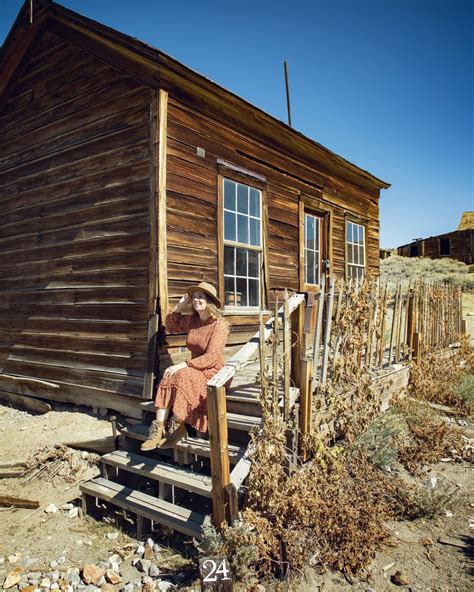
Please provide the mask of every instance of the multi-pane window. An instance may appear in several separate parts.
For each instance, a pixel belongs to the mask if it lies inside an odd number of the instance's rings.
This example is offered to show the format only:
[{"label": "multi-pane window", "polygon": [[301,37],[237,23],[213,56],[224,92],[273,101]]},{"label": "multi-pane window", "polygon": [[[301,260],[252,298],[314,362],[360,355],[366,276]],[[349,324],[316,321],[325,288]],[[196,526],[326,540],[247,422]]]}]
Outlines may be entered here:
[{"label": "multi-pane window", "polygon": [[320,218],[305,212],[304,225],[304,278],[305,284],[319,285],[320,281],[321,255],[321,222]]},{"label": "multi-pane window", "polygon": [[348,276],[354,278],[360,278],[363,276],[365,267],[365,230],[364,226],[351,222],[347,222],[347,260]]},{"label": "multi-pane window", "polygon": [[260,307],[260,272],[262,251],[261,222],[261,191],[247,185],[228,179],[223,179],[224,217],[224,302],[226,306],[235,307]]}]

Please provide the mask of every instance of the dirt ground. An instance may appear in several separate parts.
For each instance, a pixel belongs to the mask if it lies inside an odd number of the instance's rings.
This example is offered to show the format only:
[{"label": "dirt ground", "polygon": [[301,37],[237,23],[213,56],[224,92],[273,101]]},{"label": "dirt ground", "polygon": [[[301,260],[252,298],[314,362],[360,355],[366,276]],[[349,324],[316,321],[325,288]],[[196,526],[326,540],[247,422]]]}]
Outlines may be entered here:
[{"label": "dirt ground", "polygon": [[[40,506],[38,510],[0,507],[0,586],[15,567],[33,573],[47,572],[56,567],[62,571],[104,561],[118,553],[121,557],[120,570],[122,581],[115,589],[134,590],[122,586],[128,582],[137,582],[135,590],[139,590],[140,571],[132,564],[139,542],[133,538],[134,526],[105,512],[101,520],[75,515],[74,507],[80,507],[79,483],[99,474],[98,456],[91,453],[62,449],[57,458],[45,463],[45,450],[66,442],[99,438],[112,435],[111,424],[85,407],[57,404],[46,415],[34,415],[3,403],[0,407],[0,472],[14,468],[3,469],[9,462],[29,462],[29,470],[21,477],[12,478],[0,477],[0,496],[20,497],[38,501]],[[471,466],[467,463],[443,462],[432,467],[422,480],[436,479],[450,484],[458,490],[453,508],[434,519],[397,522],[389,525],[392,536],[389,544],[377,554],[368,571],[351,582],[338,573],[319,573],[309,565],[307,571],[285,581],[266,584],[266,590],[323,591],[385,592],[396,589],[429,592],[467,592],[474,589],[474,491]],[[158,564],[163,575],[160,590],[175,589],[199,590],[193,543],[176,536],[169,538],[162,530],[152,535],[158,546]],[[398,570],[406,578],[405,585],[395,585],[391,579]],[[465,299],[466,313],[474,312],[474,294]],[[470,334],[474,337],[474,315],[465,314]],[[468,434],[474,437],[474,428],[471,422],[467,427]],[[52,503],[58,510],[54,512],[45,512]],[[244,583],[237,588],[243,590],[248,589]]]}]

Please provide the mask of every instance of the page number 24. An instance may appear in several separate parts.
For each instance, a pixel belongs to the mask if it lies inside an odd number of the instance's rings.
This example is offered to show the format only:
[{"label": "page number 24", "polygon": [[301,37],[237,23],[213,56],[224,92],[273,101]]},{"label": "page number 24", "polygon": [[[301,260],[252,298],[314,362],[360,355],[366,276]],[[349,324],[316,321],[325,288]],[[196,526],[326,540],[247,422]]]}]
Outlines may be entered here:
[{"label": "page number 24", "polygon": [[203,561],[202,565],[203,579],[203,583],[210,583],[220,581],[231,580],[229,575],[230,571],[227,563],[226,558],[220,558],[216,560],[214,559],[207,559]]}]

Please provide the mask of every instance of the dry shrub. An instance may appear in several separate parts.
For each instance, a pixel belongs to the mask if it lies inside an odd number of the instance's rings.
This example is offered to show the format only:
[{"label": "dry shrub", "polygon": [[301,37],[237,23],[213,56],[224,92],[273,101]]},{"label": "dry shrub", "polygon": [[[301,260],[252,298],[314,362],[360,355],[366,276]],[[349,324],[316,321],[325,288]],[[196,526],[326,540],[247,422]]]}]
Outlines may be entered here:
[{"label": "dry shrub", "polygon": [[428,406],[416,401],[401,400],[396,403],[396,409],[404,416],[409,428],[409,434],[403,440],[398,442],[398,460],[411,474],[420,474],[426,465],[437,462],[442,458],[454,455],[462,458],[465,454],[465,443],[463,439],[463,433],[461,429],[451,427],[444,421]]},{"label": "dry shrub", "polygon": [[[348,442],[353,442],[366,428],[378,413],[380,401],[373,383],[373,378],[363,358],[367,344],[367,331],[376,299],[381,306],[382,294],[375,281],[367,275],[362,283],[340,281],[337,288],[341,293],[338,316],[333,321],[331,329],[328,377],[326,384],[319,388],[318,395],[315,399],[315,426],[321,418],[324,423],[334,426],[332,436],[344,437]],[[380,339],[381,327],[376,326],[374,335],[375,339]]]},{"label": "dry shrub", "polygon": [[256,451],[248,481],[248,495],[242,517],[258,536],[252,542],[258,546],[259,558],[258,567],[261,572],[274,572],[283,569],[282,564],[286,562],[291,569],[300,569],[306,564],[327,566],[352,575],[368,564],[375,555],[375,550],[389,536],[383,522],[394,515],[394,506],[397,495],[392,481],[367,460],[362,454],[356,453],[350,457],[335,458],[327,452],[289,475],[285,469],[285,445],[280,420],[269,418],[256,444]]},{"label": "dry shrub", "polygon": [[454,507],[459,501],[459,493],[457,487],[445,481],[439,481],[433,486],[429,480],[426,482],[413,487],[406,488],[400,487],[399,492],[400,506],[401,510],[400,514],[400,518],[411,520],[422,518],[426,518],[431,519],[446,512],[450,508]]},{"label": "dry shrub", "polygon": [[458,394],[458,384],[462,378],[471,376],[474,372],[474,348],[470,345],[468,337],[464,336],[461,339],[461,347],[457,350],[452,351],[448,357],[444,357],[438,350],[431,350],[427,352],[423,352],[420,361],[413,363],[411,368],[409,389],[411,394],[416,398],[453,407],[461,414],[467,415],[470,411],[469,401]]}]

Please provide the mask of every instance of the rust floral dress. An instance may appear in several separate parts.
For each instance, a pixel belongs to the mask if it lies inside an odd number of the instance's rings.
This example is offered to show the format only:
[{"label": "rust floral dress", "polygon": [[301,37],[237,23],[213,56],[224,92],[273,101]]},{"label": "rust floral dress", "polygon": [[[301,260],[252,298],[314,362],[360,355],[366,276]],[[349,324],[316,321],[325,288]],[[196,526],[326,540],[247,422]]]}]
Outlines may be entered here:
[{"label": "rust floral dress", "polygon": [[186,344],[192,355],[191,359],[187,361],[187,367],[179,370],[170,376],[162,379],[157,390],[155,406],[159,408],[171,408],[176,417],[202,432],[206,432],[208,428],[207,401],[207,383],[224,365],[224,350],[229,332],[229,328],[226,322],[220,319],[214,319],[210,318],[206,321],[201,321],[199,315],[184,316],[177,312],[172,312],[166,318],[165,325],[168,333],[187,333],[187,339]]}]

